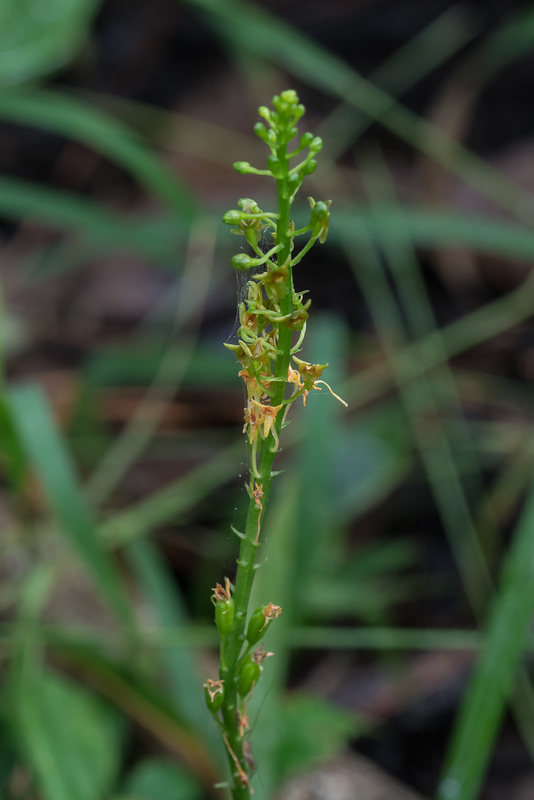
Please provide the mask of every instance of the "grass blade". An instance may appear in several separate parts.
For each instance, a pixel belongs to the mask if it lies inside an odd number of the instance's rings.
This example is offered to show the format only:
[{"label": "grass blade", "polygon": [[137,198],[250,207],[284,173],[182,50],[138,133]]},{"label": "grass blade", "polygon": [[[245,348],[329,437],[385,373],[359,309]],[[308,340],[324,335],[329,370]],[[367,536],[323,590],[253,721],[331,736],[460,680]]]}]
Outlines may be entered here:
[{"label": "grass blade", "polygon": [[196,205],[190,192],[157,156],[153,155],[134,131],[84,103],[66,95],[44,90],[37,90],[30,92],[5,92],[0,95],[0,118],[21,124],[39,127],[82,142],[108,157],[136,178],[144,187],[164,200],[178,217],[191,221],[196,216]]},{"label": "grass blade", "polygon": [[389,94],[362,77],[359,73],[335,55],[265,10],[242,0],[228,0],[224,4],[216,0],[186,0],[189,4],[205,12],[208,20],[234,47],[278,65],[293,75],[310,83],[314,87],[342,100],[380,123],[410,145],[452,172],[490,198],[500,207],[506,208],[520,219],[531,220],[532,194],[493,169],[484,161],[468,151],[437,128],[423,120],[396,101]]},{"label": "grass blade", "polygon": [[[146,596],[152,607],[158,627],[167,630],[187,630],[188,620],[187,612],[177,589],[173,584],[162,560],[156,550],[148,540],[139,540],[130,544],[126,549],[126,555]],[[190,648],[177,642],[163,649],[162,658],[165,665],[171,692],[177,707],[184,718],[201,737],[209,742],[211,751],[218,751],[220,744],[215,728],[211,724],[211,719],[203,701],[202,680]],[[224,762],[223,753],[220,761]]]},{"label": "grass blade", "polygon": [[8,404],[16,429],[27,455],[41,482],[51,507],[59,522],[65,539],[72,545],[93,581],[95,586],[123,624],[131,630],[135,624],[129,603],[114,565],[98,540],[95,526],[82,494],[64,443],[51,414],[47,400],[39,387],[29,385],[11,389],[8,394]]},{"label": "grass blade", "polygon": [[438,791],[438,800],[474,800],[478,797],[483,777],[506,705],[510,698],[515,676],[527,645],[529,629],[534,609],[534,487],[530,493],[513,537],[513,542],[503,568],[500,588],[493,605],[486,631],[483,651],[473,676],[458,719],[447,762]]}]

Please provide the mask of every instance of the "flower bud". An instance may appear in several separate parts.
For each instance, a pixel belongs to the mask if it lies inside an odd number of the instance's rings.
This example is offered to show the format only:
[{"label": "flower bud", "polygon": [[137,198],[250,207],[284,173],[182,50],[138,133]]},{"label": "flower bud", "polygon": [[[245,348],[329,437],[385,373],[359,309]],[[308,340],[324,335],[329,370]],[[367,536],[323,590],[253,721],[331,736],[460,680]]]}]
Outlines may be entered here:
[{"label": "flower bud", "polygon": [[263,123],[259,122],[255,124],[254,129],[254,133],[260,138],[264,141],[266,141],[267,137],[267,131],[266,127]]},{"label": "flower bud", "polygon": [[322,201],[317,201],[311,210],[311,222],[319,221],[323,221],[329,217],[329,211],[328,207],[326,203]]},{"label": "flower bud", "polygon": [[254,661],[252,657],[248,656],[241,668],[238,678],[237,687],[238,692],[243,698],[250,693],[260,678],[261,668],[259,664]]},{"label": "flower bud", "polygon": [[282,173],[281,167],[279,159],[276,156],[272,155],[267,158],[267,165],[269,169],[275,178],[281,177]]},{"label": "flower bud", "polygon": [[232,209],[225,213],[222,218],[223,223],[230,225],[237,225],[241,220],[241,212],[236,209]]},{"label": "flower bud", "polygon": [[314,137],[309,146],[310,151],[316,153],[320,152],[320,151],[323,147],[323,142],[321,138],[322,137]]},{"label": "flower bud", "polygon": [[301,184],[302,180],[301,176],[297,172],[289,176],[288,182],[288,186],[291,196],[297,191]]},{"label": "flower bud", "polygon": [[305,132],[301,137],[299,145],[299,148],[302,149],[309,146],[313,140],[314,138],[313,134],[310,132]]},{"label": "flower bud", "polygon": [[232,257],[231,262],[232,267],[237,270],[246,270],[253,266],[254,260],[248,255],[244,253],[240,253]]},{"label": "flower bud", "polygon": [[250,168],[250,163],[245,161],[237,161],[239,162],[235,162],[233,166],[236,171],[241,174],[247,174]]},{"label": "flower bud", "polygon": [[301,173],[303,176],[312,174],[315,170],[317,166],[316,160],[312,159],[304,162],[301,169]]}]

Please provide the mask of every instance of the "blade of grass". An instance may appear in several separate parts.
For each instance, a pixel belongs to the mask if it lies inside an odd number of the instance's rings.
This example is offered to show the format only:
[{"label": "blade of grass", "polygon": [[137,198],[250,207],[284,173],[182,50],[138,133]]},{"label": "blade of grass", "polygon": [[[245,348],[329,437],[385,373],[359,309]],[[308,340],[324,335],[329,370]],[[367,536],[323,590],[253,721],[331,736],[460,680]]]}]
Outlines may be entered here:
[{"label": "blade of grass", "polygon": [[[488,506],[479,457],[474,444],[471,431],[465,420],[455,383],[444,350],[443,342],[427,292],[423,276],[413,248],[408,245],[400,247],[389,238],[386,229],[379,237],[379,244],[383,249],[405,319],[405,326],[411,338],[422,340],[431,335],[436,351],[435,359],[438,363],[435,369],[426,373],[426,380],[436,408],[441,409],[443,435],[448,439],[453,457],[457,461],[456,453],[461,452],[462,471],[469,474],[469,481],[477,495],[479,507],[479,520],[485,536],[481,540],[487,562],[491,567],[497,543],[498,531],[495,517]],[[394,196],[395,191],[383,158],[378,151],[364,170],[364,183],[370,198],[376,229],[380,230],[382,217],[381,208],[385,198],[392,205],[397,205],[402,215],[402,208]],[[481,520],[480,507],[486,508],[488,513]]]},{"label": "blade of grass", "polygon": [[213,756],[217,756],[221,769],[226,760],[215,727],[210,724],[210,715],[203,702],[202,689],[202,677],[187,640],[188,618],[187,611],[176,584],[171,580],[164,563],[154,546],[145,538],[129,544],[126,549],[126,556],[148,601],[152,607],[158,627],[168,631],[179,630],[181,640],[164,648],[162,653],[172,697],[182,716],[196,732],[207,744]]},{"label": "blade of grass", "polygon": [[[162,356],[152,383],[143,396],[124,430],[107,452],[86,485],[86,493],[93,504],[100,505],[106,500],[134,462],[148,445],[171,400],[176,393],[192,359],[198,338],[212,270],[216,233],[213,220],[202,218],[192,226],[184,265],[180,279],[180,291],[168,338],[169,344]],[[189,322],[189,337],[181,345],[181,361],[178,370],[171,344],[177,337],[179,329]],[[159,399],[159,403],[155,404],[153,399]]]},{"label": "blade of grass", "polygon": [[503,566],[499,591],[495,599],[485,633],[484,647],[467,692],[455,729],[446,765],[437,793],[438,800],[475,800],[480,794],[481,785],[505,708],[510,699],[514,682],[527,642],[534,606],[534,489],[531,489],[519,522],[514,532],[510,550]]},{"label": "blade of grass", "polygon": [[[403,45],[369,75],[368,80],[388,93],[396,99],[439,66],[447,61],[473,39],[475,33],[474,26],[465,11],[457,4],[446,10]],[[331,157],[335,158],[342,154],[349,146],[353,146],[372,124],[373,120],[345,102],[333,111],[321,124],[317,129],[317,133],[328,143],[328,152]]]},{"label": "blade of grass", "polygon": [[147,189],[166,202],[179,219],[192,221],[197,214],[197,207],[191,193],[157,156],[146,147],[139,136],[127,127],[84,103],[69,96],[47,90],[20,91],[4,91],[0,96],[0,118],[20,124],[36,126],[80,141],[100,152],[121,166],[132,175]]},{"label": "blade of grass", "polygon": [[[362,287],[376,324],[380,337],[396,378],[401,396],[425,469],[442,522],[455,557],[469,603],[477,620],[484,619],[491,588],[491,581],[473,518],[456,463],[455,455],[445,429],[439,422],[431,429],[420,422],[426,417],[439,419],[439,409],[431,385],[424,375],[411,385],[406,385],[396,357],[396,349],[405,339],[404,325],[381,261],[371,244],[359,253],[362,268],[358,270],[355,256],[347,240],[346,249],[356,277]],[[531,723],[521,710],[525,706],[534,707],[531,685],[522,674],[522,693],[518,703],[518,717],[525,742],[534,753],[534,734]]]},{"label": "blade of grass", "polygon": [[168,695],[158,690],[154,684],[133,673],[130,666],[103,656],[100,646],[94,648],[70,641],[61,634],[49,643],[54,652],[61,660],[79,671],[86,682],[106,697],[153,736],[162,745],[186,764],[199,779],[210,796],[217,797],[213,786],[221,777],[206,744],[189,728],[170,702]]},{"label": "blade of grass", "polygon": [[97,589],[121,622],[130,633],[135,629],[135,622],[131,608],[115,566],[99,542],[95,524],[85,503],[63,440],[53,418],[47,401],[41,389],[34,385],[15,387],[8,392],[7,401],[16,429],[28,458],[39,478],[51,507],[59,522],[66,541],[74,548]]},{"label": "blade of grass", "polygon": [[[532,248],[534,236],[529,228],[483,217],[428,211],[417,207],[402,209],[387,203],[376,204],[374,211],[366,207],[356,207],[352,210],[340,209],[332,217],[332,225],[333,242],[350,233],[357,242],[364,242],[370,238],[387,235],[389,241],[393,243],[422,247],[434,247],[451,244],[467,246],[476,252],[532,260],[533,252]],[[379,225],[375,216],[379,212]]]},{"label": "blade of grass", "polygon": [[228,480],[228,476],[236,472],[242,457],[242,442],[238,441],[220,451],[211,459],[190,470],[184,477],[172,482],[146,499],[131,505],[125,510],[113,515],[99,526],[100,535],[107,546],[114,547],[133,541],[171,519],[176,519],[205,497],[208,493]]},{"label": "blade of grass", "polygon": [[8,219],[30,218],[51,227],[63,229],[81,234],[89,240],[107,248],[111,245],[117,248],[141,252],[150,257],[170,259],[171,255],[175,255],[177,242],[183,235],[183,226],[178,222],[160,218],[150,220],[136,219],[134,223],[95,203],[77,196],[27,182],[0,177],[0,212]]},{"label": "blade of grass", "polygon": [[434,160],[520,219],[531,222],[534,214],[532,194],[490,167],[487,163],[452,140],[444,133],[404,107],[384,91],[365,79],[351,67],[333,54],[262,8],[240,0],[229,0],[223,4],[215,0],[186,0],[189,4],[205,13],[208,21],[233,45],[276,64],[315,87],[343,100],[382,125],[425,155]]}]

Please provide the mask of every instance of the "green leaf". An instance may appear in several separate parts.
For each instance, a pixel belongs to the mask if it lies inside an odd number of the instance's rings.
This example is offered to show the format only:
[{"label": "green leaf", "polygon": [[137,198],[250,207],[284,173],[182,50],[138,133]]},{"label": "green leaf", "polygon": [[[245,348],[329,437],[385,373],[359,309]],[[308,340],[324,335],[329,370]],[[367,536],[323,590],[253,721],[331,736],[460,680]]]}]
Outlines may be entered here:
[{"label": "green leaf", "polygon": [[122,788],[122,793],[130,800],[183,800],[202,800],[204,794],[201,786],[190,773],[186,771],[178,764],[167,759],[159,758],[145,759],[133,769],[126,779]]},{"label": "green leaf", "polygon": [[166,693],[161,691],[153,679],[148,680],[138,672],[133,671],[135,658],[130,658],[127,663],[105,656],[101,647],[78,642],[62,634],[48,636],[48,643],[68,664],[73,666],[90,684],[94,685],[112,702],[163,745],[167,751],[175,754],[188,765],[206,789],[220,780],[220,774],[208,746],[185,723]]},{"label": "green leaf", "polygon": [[132,175],[147,189],[164,200],[178,217],[190,221],[196,216],[196,204],[190,192],[157,156],[152,153],[137,134],[125,125],[85,103],[66,95],[44,90],[8,92],[0,93],[0,117],[19,124],[30,125],[57,133],[81,142],[105,155]]},{"label": "green leaf", "polygon": [[342,709],[336,707],[315,696],[300,695],[285,700],[281,707],[277,753],[278,778],[280,782],[286,779],[293,773],[314,766],[339,752],[349,739],[355,736],[358,731],[359,725],[355,717]]},{"label": "green leaf", "polygon": [[[173,582],[163,561],[156,550],[148,540],[142,539],[129,544],[126,549],[126,556],[151,607],[157,623],[162,630],[187,630],[188,618],[186,609],[178,589]],[[186,644],[177,643],[164,648],[161,659],[166,669],[170,693],[180,713],[190,726],[209,743],[212,753],[217,751],[219,740],[215,727],[211,725],[210,713],[205,706],[199,668],[190,649]]]},{"label": "green leaf", "polygon": [[439,800],[474,800],[479,797],[482,780],[506,706],[511,698],[513,685],[527,644],[534,606],[534,491],[533,487],[514,534],[514,538],[503,568],[500,588],[493,604],[486,630],[483,650],[471,681],[454,731],[446,767],[437,794]]},{"label": "green leaf", "polygon": [[46,800],[96,800],[108,796],[118,773],[121,751],[121,728],[117,715],[104,703],[75,683],[33,661],[15,678],[12,688],[11,711],[19,745],[34,772],[36,781]]},{"label": "green leaf", "polygon": [[136,219],[134,224],[95,202],[64,192],[23,181],[0,177],[0,211],[2,215],[11,219],[29,218],[54,229],[64,229],[104,246],[139,251],[150,257],[170,259],[170,255],[175,252],[183,232],[183,227],[166,219]]},{"label": "green leaf", "polygon": [[45,4],[40,0],[19,0],[12,2],[7,1],[0,4],[0,85],[7,86],[40,77],[68,62],[80,47],[89,25],[100,4],[100,0],[46,0]]},{"label": "green leaf", "polygon": [[130,629],[134,626],[132,611],[113,563],[99,542],[94,522],[84,499],[63,440],[50,411],[47,399],[39,387],[28,385],[11,389],[8,394],[8,404],[16,429],[29,460],[39,477],[51,506],[60,523],[65,538],[74,548],[97,588],[123,623]]}]

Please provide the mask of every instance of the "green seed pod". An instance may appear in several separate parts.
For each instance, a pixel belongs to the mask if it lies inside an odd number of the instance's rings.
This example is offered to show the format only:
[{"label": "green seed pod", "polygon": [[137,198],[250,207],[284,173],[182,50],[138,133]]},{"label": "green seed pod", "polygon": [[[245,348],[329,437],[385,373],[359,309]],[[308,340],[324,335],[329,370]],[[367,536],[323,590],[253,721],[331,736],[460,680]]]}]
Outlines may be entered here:
[{"label": "green seed pod", "polygon": [[233,268],[240,271],[249,269],[253,265],[254,261],[249,255],[242,253],[232,256],[231,263]]},{"label": "green seed pod", "polygon": [[251,657],[248,657],[242,667],[239,674],[237,686],[238,692],[243,698],[250,693],[254,686],[258,681],[260,677],[261,671],[259,664],[254,661]]},{"label": "green seed pod", "polygon": [[235,162],[233,166],[236,171],[241,174],[247,174],[249,170],[250,166],[250,163],[245,161],[237,161],[239,162]]},{"label": "green seed pod", "polygon": [[226,638],[229,634],[232,628],[234,620],[234,601],[232,597],[228,600],[224,601],[217,601],[215,607],[215,620],[217,628],[222,639]]},{"label": "green seed pod", "polygon": [[204,685],[205,700],[208,708],[212,714],[216,714],[218,712],[222,705],[224,697],[224,692],[223,681],[208,680]]},{"label": "green seed pod", "polygon": [[246,636],[247,641],[252,645],[257,643],[261,638],[265,632],[268,623],[267,622],[262,607],[257,607],[253,613],[249,621]]}]

